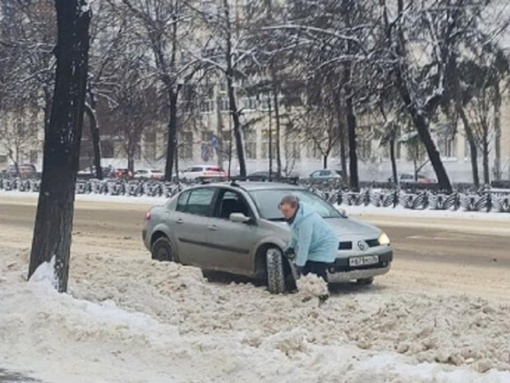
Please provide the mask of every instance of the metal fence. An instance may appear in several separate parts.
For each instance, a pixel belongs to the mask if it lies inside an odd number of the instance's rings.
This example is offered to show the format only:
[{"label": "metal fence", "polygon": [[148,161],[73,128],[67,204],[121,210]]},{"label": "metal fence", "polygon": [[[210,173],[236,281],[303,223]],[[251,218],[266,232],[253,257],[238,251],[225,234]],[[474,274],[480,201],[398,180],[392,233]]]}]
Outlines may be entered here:
[{"label": "metal fence", "polygon": [[[360,192],[339,189],[338,185],[325,183],[319,184],[301,184],[331,203],[347,206],[368,206],[392,208],[401,206],[407,209],[418,210],[436,210],[492,212],[510,213],[510,188],[496,187],[486,187],[475,189],[471,184],[463,184],[455,185],[455,192],[449,194],[437,190],[433,185],[419,184],[400,185],[397,189],[394,185],[373,183],[365,184]],[[102,180],[91,180],[78,179],[76,186],[76,194],[92,194],[101,195],[142,197],[140,196],[170,198],[186,188],[198,183],[169,182],[142,180],[118,180],[114,179]],[[10,178],[2,178],[0,182],[0,191],[38,192],[40,188],[40,180]],[[497,186],[508,186],[505,184],[497,184]]]}]

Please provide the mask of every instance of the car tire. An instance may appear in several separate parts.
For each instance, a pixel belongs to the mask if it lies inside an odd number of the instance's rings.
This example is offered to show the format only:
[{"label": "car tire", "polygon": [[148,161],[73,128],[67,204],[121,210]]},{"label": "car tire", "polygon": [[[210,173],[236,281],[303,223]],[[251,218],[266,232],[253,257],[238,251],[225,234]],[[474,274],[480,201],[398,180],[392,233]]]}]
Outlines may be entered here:
[{"label": "car tire", "polygon": [[371,277],[369,278],[358,279],[356,282],[360,285],[365,285],[367,286],[373,284],[375,278]]},{"label": "car tire", "polygon": [[270,293],[275,294],[283,294],[286,290],[286,282],[284,266],[284,262],[282,253],[280,249],[273,247],[266,250],[266,259],[267,281],[268,289]]},{"label": "car tire", "polygon": [[175,260],[175,252],[173,247],[170,241],[167,237],[161,237],[156,239],[152,245],[151,250],[152,259],[154,260],[171,262]]}]

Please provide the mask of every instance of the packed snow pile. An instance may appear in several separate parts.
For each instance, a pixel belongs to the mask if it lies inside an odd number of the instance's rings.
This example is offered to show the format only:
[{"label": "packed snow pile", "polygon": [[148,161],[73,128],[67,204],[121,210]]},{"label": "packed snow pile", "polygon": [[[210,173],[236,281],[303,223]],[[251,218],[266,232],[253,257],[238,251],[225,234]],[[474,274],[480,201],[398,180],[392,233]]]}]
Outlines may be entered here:
[{"label": "packed snow pile", "polygon": [[385,290],[363,289],[333,295],[328,304],[319,308],[316,302],[303,302],[300,294],[272,296],[265,288],[241,283],[209,283],[197,269],[148,260],[145,253],[135,256],[122,253],[78,253],[71,258],[71,294],[59,294],[46,282],[25,282],[28,252],[0,247],[0,368],[30,371],[45,382],[233,382],[367,382],[487,382],[502,383],[510,382],[509,305],[461,296],[401,294]]},{"label": "packed snow pile", "polygon": [[300,277],[296,282],[297,288],[299,292],[305,301],[310,299],[314,297],[318,297],[323,296],[328,294],[328,287],[326,282],[321,278],[313,274],[308,274]]}]

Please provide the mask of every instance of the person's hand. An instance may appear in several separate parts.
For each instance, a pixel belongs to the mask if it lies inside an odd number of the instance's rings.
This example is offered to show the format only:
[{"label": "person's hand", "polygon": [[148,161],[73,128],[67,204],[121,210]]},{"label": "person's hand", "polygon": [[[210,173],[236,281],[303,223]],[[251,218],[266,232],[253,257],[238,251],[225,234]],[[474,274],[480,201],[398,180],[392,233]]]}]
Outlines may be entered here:
[{"label": "person's hand", "polygon": [[295,250],[292,248],[288,248],[284,251],[283,255],[287,258],[291,260],[293,260],[295,257]]},{"label": "person's hand", "polygon": [[301,276],[302,274],[303,267],[296,265],[294,265],[294,266],[297,276]]}]

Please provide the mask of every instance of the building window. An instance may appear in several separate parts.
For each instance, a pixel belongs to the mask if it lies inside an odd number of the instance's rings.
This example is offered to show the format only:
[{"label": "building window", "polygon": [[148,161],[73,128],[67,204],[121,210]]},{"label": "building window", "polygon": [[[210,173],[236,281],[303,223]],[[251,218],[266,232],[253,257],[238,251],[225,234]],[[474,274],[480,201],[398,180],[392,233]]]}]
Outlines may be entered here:
[{"label": "building window", "polygon": [[318,159],[322,157],[321,151],[319,145],[313,142],[310,142],[306,147],[307,158],[316,159]]},{"label": "building window", "polygon": [[154,132],[149,132],[145,133],[145,158],[150,161],[152,161],[156,159],[157,154],[157,150],[156,133]]},{"label": "building window", "polygon": [[456,141],[455,137],[451,137],[451,135],[443,135],[439,137],[438,142],[438,148],[440,153],[443,158],[456,158]]},{"label": "building window", "polygon": [[258,107],[258,101],[256,97],[244,97],[242,100],[242,104],[244,109],[247,110],[256,110]]},{"label": "building window", "polygon": [[361,160],[365,161],[371,158],[372,154],[372,150],[371,145],[372,144],[371,140],[367,139],[363,139],[359,141],[358,146],[358,154]]},{"label": "building window", "polygon": [[220,100],[219,105],[220,111],[224,112],[228,112],[230,109],[229,98],[227,97],[222,97]]},{"label": "building window", "polygon": [[249,130],[244,132],[245,143],[246,151],[246,158],[249,159],[256,159],[257,157],[257,140],[256,131],[254,130]]},{"label": "building window", "polygon": [[179,158],[185,160],[189,160],[193,158],[193,132],[181,132],[180,135],[180,141]]},{"label": "building window", "polygon": [[[270,133],[269,129],[267,129],[262,131],[262,159],[267,159],[269,158],[270,148]],[[271,156],[274,160],[275,159],[277,155],[276,140],[276,131],[272,129],[271,136],[272,134],[271,151]]]},{"label": "building window", "polygon": [[203,113],[209,113],[213,112],[214,108],[213,107],[213,103],[211,99],[204,99],[200,104],[200,112]]},{"label": "building window", "polygon": [[114,158],[114,145],[112,141],[108,140],[101,140],[101,147],[102,157],[105,158]]},{"label": "building window", "polygon": [[213,158],[214,154],[214,149],[213,145],[214,141],[214,135],[212,131],[205,131],[201,133],[201,159],[206,162],[210,161]]},{"label": "building window", "polygon": [[293,140],[291,141],[287,140],[285,144],[285,156],[287,160],[300,160],[301,156],[301,143],[298,141]]},{"label": "building window", "polygon": [[38,156],[39,154],[37,150],[30,150],[29,157],[30,155],[30,163],[32,164],[36,164],[38,160]]}]

